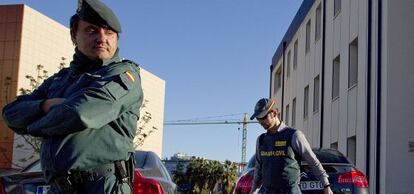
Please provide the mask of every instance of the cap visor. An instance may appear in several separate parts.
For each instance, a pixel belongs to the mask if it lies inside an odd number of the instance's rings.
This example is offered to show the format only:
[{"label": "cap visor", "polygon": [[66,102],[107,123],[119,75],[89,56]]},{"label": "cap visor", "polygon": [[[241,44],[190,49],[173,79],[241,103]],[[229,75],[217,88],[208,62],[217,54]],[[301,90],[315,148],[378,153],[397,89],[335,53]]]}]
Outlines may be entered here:
[{"label": "cap visor", "polygon": [[253,114],[250,118],[250,120],[254,120],[256,116],[256,114]]}]

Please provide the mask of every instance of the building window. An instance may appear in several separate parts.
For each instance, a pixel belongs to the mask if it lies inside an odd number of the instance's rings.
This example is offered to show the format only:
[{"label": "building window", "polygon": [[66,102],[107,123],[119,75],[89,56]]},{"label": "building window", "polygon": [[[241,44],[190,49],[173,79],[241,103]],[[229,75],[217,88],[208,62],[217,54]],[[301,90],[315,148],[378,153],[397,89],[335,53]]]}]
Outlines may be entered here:
[{"label": "building window", "polygon": [[306,86],[304,90],[304,110],[303,115],[304,119],[307,119],[308,115],[309,99],[309,86]]},{"label": "building window", "polygon": [[319,75],[314,78],[314,90],[313,107],[313,112],[315,112],[319,111],[319,87],[320,89],[319,83],[320,83],[319,79]]},{"label": "building window", "polygon": [[334,0],[334,16],[336,16],[340,13],[341,9],[341,0]]},{"label": "building window", "polygon": [[321,36],[321,19],[322,21],[321,12],[321,5],[319,5],[316,10],[315,27],[315,41],[319,40]]},{"label": "building window", "polygon": [[294,44],[293,57],[293,70],[296,70],[297,66],[298,52],[298,40],[296,40]]},{"label": "building window", "polygon": [[286,125],[289,125],[289,105],[290,104],[286,105],[285,120]]},{"label": "building window", "polygon": [[293,98],[292,107],[292,126],[295,127],[296,121],[296,98]]},{"label": "building window", "polygon": [[338,150],[338,142],[333,142],[335,143],[331,143],[330,148],[333,149]]},{"label": "building window", "polygon": [[337,99],[335,98],[339,97],[339,85],[340,77],[340,56],[338,56],[334,59],[333,63],[333,67],[332,82],[332,99]]},{"label": "building window", "polygon": [[274,88],[275,94],[281,87],[281,70],[279,67],[276,71],[274,78]]},{"label": "building window", "polygon": [[306,25],[306,40],[305,51],[306,55],[309,51],[310,49],[310,39],[311,35],[309,34],[311,34],[310,29],[311,31],[311,20],[309,20]]},{"label": "building window", "polygon": [[287,63],[286,67],[287,77],[291,76],[290,75],[290,71],[291,61],[291,52],[289,49],[287,56]]},{"label": "building window", "polygon": [[358,40],[357,37],[354,41],[353,40],[349,46],[349,62],[348,79],[348,88],[350,88],[357,84],[358,80]]},{"label": "building window", "polygon": [[356,136],[352,136],[347,139],[347,156],[350,160],[352,162],[356,165]]}]

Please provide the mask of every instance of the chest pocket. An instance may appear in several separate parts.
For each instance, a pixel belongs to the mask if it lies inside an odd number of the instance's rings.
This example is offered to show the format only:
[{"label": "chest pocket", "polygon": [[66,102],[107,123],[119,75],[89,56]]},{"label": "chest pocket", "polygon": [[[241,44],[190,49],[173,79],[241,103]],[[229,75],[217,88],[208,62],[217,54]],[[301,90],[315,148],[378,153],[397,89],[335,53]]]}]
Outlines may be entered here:
[{"label": "chest pocket", "polygon": [[96,74],[85,73],[83,74],[69,86],[70,87],[66,90],[65,95],[69,95],[83,88],[87,87],[94,81],[102,77],[103,76]]},{"label": "chest pocket", "polygon": [[125,73],[118,75],[115,79],[106,84],[105,87],[112,97],[116,100],[117,100],[125,96],[128,92],[130,90],[134,87],[133,82],[131,82]]}]

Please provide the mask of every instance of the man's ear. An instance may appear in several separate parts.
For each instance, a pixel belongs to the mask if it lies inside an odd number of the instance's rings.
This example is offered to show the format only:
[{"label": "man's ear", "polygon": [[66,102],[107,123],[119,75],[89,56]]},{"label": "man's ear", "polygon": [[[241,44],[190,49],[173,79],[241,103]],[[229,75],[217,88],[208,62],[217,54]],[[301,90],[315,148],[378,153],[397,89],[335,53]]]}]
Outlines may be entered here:
[{"label": "man's ear", "polygon": [[279,117],[280,111],[279,113],[278,109],[272,111],[274,117]]},{"label": "man's ear", "polygon": [[76,32],[74,30],[70,30],[71,39],[73,44],[73,45],[77,46],[76,41]]}]

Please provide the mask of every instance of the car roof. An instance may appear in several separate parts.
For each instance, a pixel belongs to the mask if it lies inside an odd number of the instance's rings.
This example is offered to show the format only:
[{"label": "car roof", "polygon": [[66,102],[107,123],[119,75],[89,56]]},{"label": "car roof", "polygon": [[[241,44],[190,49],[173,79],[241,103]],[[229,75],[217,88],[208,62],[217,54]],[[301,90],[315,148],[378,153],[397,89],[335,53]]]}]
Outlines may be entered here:
[{"label": "car roof", "polygon": [[150,151],[136,151],[134,155],[135,157],[135,167],[143,176],[148,177],[165,177],[170,180],[170,176],[168,173],[159,157],[154,152]]},{"label": "car roof", "polygon": [[[340,152],[339,151],[335,149],[325,148],[312,148],[312,149],[314,152],[319,161],[323,164],[338,164],[353,165],[351,161]],[[255,154],[253,154],[253,155],[250,159],[247,165],[247,168],[253,168],[255,163]],[[306,164],[303,160],[302,163],[302,164]]]}]

